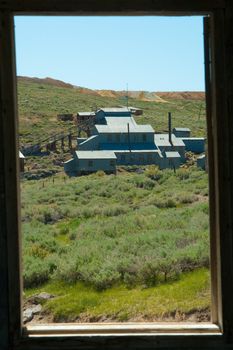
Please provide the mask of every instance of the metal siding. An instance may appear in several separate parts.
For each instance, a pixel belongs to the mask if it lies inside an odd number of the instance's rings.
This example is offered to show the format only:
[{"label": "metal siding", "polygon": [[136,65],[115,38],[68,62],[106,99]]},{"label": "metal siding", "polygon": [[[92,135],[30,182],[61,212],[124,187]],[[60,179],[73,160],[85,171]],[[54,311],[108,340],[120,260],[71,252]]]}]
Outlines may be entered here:
[{"label": "metal siding", "polygon": [[173,134],[177,137],[179,138],[186,137],[190,137],[190,134],[191,132],[189,128],[174,128],[173,130]]},{"label": "metal siding", "polygon": [[206,156],[204,156],[206,155],[202,156],[198,158],[197,159],[197,167],[199,167],[203,169],[204,171],[206,167]]},{"label": "metal siding", "polygon": [[199,138],[183,138],[183,141],[185,145],[185,149],[186,151],[190,151],[196,153],[203,153],[205,150],[205,139]]},{"label": "metal siding", "polygon": [[94,135],[92,136],[84,141],[85,142],[80,143],[78,149],[81,150],[90,150],[88,151],[94,150],[98,150],[99,146],[99,139],[100,141],[99,135]]},{"label": "metal siding", "polygon": [[[90,160],[84,159],[80,159],[79,162],[79,171],[91,172],[100,170],[107,171],[113,171],[115,170],[115,166],[111,166],[110,163],[110,159],[92,159],[93,164],[94,165],[90,166],[89,165]],[[113,163],[116,164],[116,162],[115,160],[111,160],[115,162]]]}]

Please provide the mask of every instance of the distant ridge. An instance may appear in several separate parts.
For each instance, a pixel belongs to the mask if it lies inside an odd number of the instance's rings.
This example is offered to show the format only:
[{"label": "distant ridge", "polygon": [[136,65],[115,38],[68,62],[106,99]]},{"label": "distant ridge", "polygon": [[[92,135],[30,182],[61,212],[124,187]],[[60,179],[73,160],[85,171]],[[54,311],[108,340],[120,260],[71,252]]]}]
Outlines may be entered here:
[{"label": "distant ridge", "polygon": [[54,79],[49,77],[43,78],[31,77],[19,76],[16,78],[20,81],[22,81],[43,84],[53,85],[58,87],[69,88],[73,88],[74,86],[72,84],[66,83],[62,81]]},{"label": "distant ridge", "polygon": [[167,99],[171,99],[194,100],[204,100],[205,98],[205,92],[201,91],[185,91],[183,92],[156,92],[157,95],[162,98]]},{"label": "distant ridge", "polygon": [[[166,103],[169,99],[176,100],[205,100],[205,92],[201,91],[195,91],[173,92],[160,92],[138,91],[128,91],[128,95],[129,97],[144,101],[148,101],[162,103]],[[126,91],[104,90],[106,89],[100,90],[93,90],[88,88],[77,86],[55,79],[49,77],[43,78],[32,77],[18,76],[18,80],[21,81],[41,84],[45,84],[52,85],[57,87],[66,88],[77,89],[80,93],[113,98],[126,97],[127,93]]]}]

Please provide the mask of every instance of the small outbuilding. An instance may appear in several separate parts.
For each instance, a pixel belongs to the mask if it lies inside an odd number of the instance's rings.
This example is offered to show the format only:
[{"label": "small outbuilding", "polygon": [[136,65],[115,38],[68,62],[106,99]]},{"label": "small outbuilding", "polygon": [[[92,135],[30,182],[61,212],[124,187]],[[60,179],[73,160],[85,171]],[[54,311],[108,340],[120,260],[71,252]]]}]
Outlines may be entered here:
[{"label": "small outbuilding", "polygon": [[182,159],[179,152],[175,151],[167,151],[169,152],[165,152],[164,163],[164,168],[176,169],[180,167],[182,163]]},{"label": "small outbuilding", "polygon": [[180,128],[173,128],[173,133],[176,137],[181,138],[186,137],[190,137],[191,133],[190,129],[188,128],[184,128],[178,127]]},{"label": "small outbuilding", "polygon": [[117,158],[114,152],[110,151],[76,151],[74,154],[74,158],[64,163],[64,169],[68,176],[75,176],[85,174],[87,174],[101,170],[107,173],[116,173],[116,162]]}]

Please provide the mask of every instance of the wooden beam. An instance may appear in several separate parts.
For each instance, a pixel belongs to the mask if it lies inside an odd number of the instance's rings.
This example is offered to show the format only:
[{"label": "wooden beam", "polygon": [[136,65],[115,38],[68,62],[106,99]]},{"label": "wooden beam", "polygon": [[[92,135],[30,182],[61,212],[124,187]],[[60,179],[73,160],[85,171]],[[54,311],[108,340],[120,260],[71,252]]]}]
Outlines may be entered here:
[{"label": "wooden beam", "polygon": [[174,14],[191,14],[201,12],[205,13],[216,9],[225,8],[225,0],[144,0],[107,0],[37,0],[0,0],[0,9],[4,10],[4,9],[15,12],[20,12],[24,14],[31,13],[40,14],[65,14],[71,12],[84,15],[116,15],[129,14],[134,15],[159,14],[165,15]]},{"label": "wooden beam", "polygon": [[19,337],[21,333],[21,318],[20,271],[21,251],[19,223],[19,190],[18,186],[19,170],[19,156],[17,144],[17,125],[15,117],[17,115],[16,98],[15,61],[14,46],[14,34],[13,17],[11,13],[5,12],[0,12],[0,123],[1,137],[0,158],[1,162],[0,187],[1,208],[0,212],[1,230],[1,256],[3,253],[3,259],[1,262],[0,270],[3,275],[3,280],[0,281],[1,285],[0,290],[2,294],[4,306],[0,313],[1,317],[5,319],[4,328],[8,328],[9,342],[13,343],[15,339]]},{"label": "wooden beam", "polygon": [[146,335],[126,334],[121,336],[112,334],[110,335],[95,335],[89,336],[89,335],[77,337],[71,337],[64,335],[48,337],[39,337],[25,338],[20,345],[15,348],[15,350],[23,350],[27,349],[34,350],[78,350],[76,349],[85,350],[97,350],[101,349],[122,350],[126,349],[129,350],[147,350],[158,349],[169,350],[173,349],[179,350],[183,349],[190,350],[203,350],[230,349],[229,347],[225,346],[221,343],[222,337],[221,335],[194,335],[190,333],[185,335],[169,334],[159,335]]},{"label": "wooden beam", "polygon": [[206,108],[207,132],[208,139],[207,152],[208,166],[209,194],[209,206],[210,240],[210,256],[211,278],[211,314],[212,322],[217,324],[219,320],[219,301],[218,284],[220,283],[220,279],[216,272],[218,268],[218,249],[217,245],[216,218],[215,184],[214,148],[213,120],[212,117],[212,105],[213,101],[212,92],[213,85],[212,78],[212,70],[211,55],[213,39],[215,39],[211,35],[211,17],[204,17],[203,23],[204,27],[204,48],[205,70],[205,86]]},{"label": "wooden beam", "polygon": [[[225,175],[228,186],[230,200],[224,205],[228,206],[227,211],[228,217],[226,230],[227,230],[229,236],[223,238],[224,240],[222,250],[224,267],[223,265],[224,274],[222,280],[223,298],[223,323],[228,341],[233,342],[233,304],[232,300],[233,290],[233,4],[232,0],[226,0],[226,8],[224,22],[224,29],[225,33],[224,38],[224,57],[221,59],[225,61],[226,72],[225,91],[227,122],[227,140],[224,158],[228,158],[229,166],[228,173]],[[225,143],[224,138],[221,142]],[[228,197],[224,199],[227,201]],[[223,70],[221,74],[224,74]]]},{"label": "wooden beam", "polygon": [[227,67],[226,52],[226,42],[225,11],[215,11],[213,18],[213,34],[214,38],[212,54],[213,67],[212,74],[213,85],[212,92],[213,100],[212,111],[213,115],[214,153],[215,181],[216,219],[217,249],[217,258],[218,264],[215,273],[221,283],[218,283],[218,292],[221,297],[221,303],[219,303],[219,323],[224,333],[227,342],[233,342],[233,305],[232,301],[233,289],[233,227],[232,223],[233,197],[233,171],[233,152],[232,148],[233,128],[232,118],[227,103],[227,97],[229,93],[229,89],[227,85],[228,76],[232,66],[232,60]]}]

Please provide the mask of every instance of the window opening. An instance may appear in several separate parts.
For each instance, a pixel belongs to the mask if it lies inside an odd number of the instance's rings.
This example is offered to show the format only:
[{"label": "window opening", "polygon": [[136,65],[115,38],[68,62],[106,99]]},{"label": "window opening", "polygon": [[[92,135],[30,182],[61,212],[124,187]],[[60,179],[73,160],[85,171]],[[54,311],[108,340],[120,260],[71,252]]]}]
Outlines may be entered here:
[{"label": "window opening", "polygon": [[[21,162],[25,162],[21,175],[22,195],[22,222],[24,241],[24,282],[26,303],[31,300],[39,305],[29,321],[25,316],[25,322],[49,322],[49,318],[43,318],[41,310],[45,310],[54,322],[88,322],[93,320],[100,322],[110,313],[115,322],[169,320],[186,321],[195,320],[208,321],[210,316],[208,209],[208,175],[205,171],[205,142],[206,134],[204,93],[185,93],[128,91],[125,101],[125,91],[113,93],[112,89],[93,89],[93,92],[53,78],[18,77],[19,96],[20,138]],[[20,19],[16,18],[16,43],[20,41]],[[19,62],[25,59],[18,45],[17,52]],[[159,292],[159,298],[155,299],[155,292]],[[190,309],[196,310],[189,316]],[[108,166],[115,167],[113,172]],[[88,159],[91,151],[92,160]],[[80,111],[80,106],[86,110]]]}]

